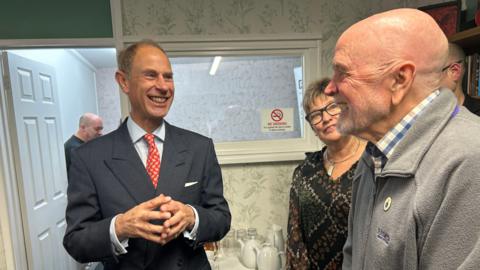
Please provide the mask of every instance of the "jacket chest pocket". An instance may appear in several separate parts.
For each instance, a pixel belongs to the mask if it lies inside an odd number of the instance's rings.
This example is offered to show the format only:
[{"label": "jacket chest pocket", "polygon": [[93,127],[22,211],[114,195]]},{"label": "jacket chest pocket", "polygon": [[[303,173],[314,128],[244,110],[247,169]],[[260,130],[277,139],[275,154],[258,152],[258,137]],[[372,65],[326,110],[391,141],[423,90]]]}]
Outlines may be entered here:
[{"label": "jacket chest pocket", "polygon": [[186,181],[183,191],[182,196],[182,201],[186,204],[196,204],[200,203],[201,193],[202,192],[201,187],[201,183],[194,180],[190,181]]}]

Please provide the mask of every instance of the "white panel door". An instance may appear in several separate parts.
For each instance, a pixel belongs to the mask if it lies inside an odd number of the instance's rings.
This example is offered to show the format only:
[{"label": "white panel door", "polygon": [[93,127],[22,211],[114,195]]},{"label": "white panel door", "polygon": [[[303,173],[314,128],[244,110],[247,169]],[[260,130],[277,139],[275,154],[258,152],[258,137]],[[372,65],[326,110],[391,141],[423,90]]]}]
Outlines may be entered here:
[{"label": "white panel door", "polygon": [[65,218],[67,178],[65,164],[58,97],[54,69],[50,66],[26,59],[11,53],[3,52],[4,66],[7,70],[4,83],[13,108],[14,126],[11,125],[16,169],[18,177],[18,187],[20,194],[28,264],[29,270],[53,270],[76,269],[76,264],[70,257],[63,248],[62,241],[66,226]]}]

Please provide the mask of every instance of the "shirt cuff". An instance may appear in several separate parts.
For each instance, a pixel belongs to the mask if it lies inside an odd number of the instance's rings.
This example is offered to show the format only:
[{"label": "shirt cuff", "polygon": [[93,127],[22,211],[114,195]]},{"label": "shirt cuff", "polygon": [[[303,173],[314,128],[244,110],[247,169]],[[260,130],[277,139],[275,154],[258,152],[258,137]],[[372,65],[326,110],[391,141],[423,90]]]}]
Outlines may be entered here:
[{"label": "shirt cuff", "polygon": [[126,254],[128,251],[126,249],[128,246],[128,238],[120,242],[116,234],[115,229],[115,222],[118,215],[112,219],[109,229],[110,238],[112,246],[112,249],[115,255],[117,255]]},{"label": "shirt cuff", "polygon": [[187,206],[191,207],[194,213],[195,217],[195,222],[194,226],[190,232],[189,233],[186,229],[183,233],[183,236],[188,239],[191,240],[196,240],[197,232],[199,223],[199,219],[197,210],[192,206],[187,204]]}]

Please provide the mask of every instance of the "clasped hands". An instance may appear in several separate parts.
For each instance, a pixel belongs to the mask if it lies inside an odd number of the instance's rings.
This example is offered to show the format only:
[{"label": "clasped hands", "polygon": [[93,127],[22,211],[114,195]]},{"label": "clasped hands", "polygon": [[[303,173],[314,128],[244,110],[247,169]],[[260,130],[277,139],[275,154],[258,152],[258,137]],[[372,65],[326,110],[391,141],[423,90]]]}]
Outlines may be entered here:
[{"label": "clasped hands", "polygon": [[[189,206],[174,200],[170,197],[162,194],[152,199],[142,203],[122,214],[118,215],[115,224],[115,231],[119,240],[121,241],[128,238],[141,238],[155,242],[163,245],[177,237],[186,230],[192,230],[195,222],[195,215],[193,209]],[[153,220],[164,220],[162,225],[152,223]]]}]

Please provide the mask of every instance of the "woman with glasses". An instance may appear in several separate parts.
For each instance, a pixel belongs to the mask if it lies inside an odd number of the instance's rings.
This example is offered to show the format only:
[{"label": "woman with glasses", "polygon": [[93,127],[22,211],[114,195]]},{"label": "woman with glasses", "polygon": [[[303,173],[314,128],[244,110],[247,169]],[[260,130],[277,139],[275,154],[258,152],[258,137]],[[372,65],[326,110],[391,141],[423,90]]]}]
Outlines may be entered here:
[{"label": "woman with glasses", "polygon": [[352,136],[343,136],[336,130],[337,118],[341,111],[341,107],[335,103],[333,98],[325,95],[324,90],[330,81],[329,79],[323,79],[310,84],[304,95],[303,104],[306,118],[317,137],[326,145],[319,151],[306,154],[306,158],[294,171],[290,197],[287,249],[287,269],[341,269],[342,261],[342,251],[347,235],[348,214],[351,202],[351,188],[353,177],[357,162],[364,150],[366,142]]}]

